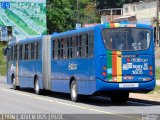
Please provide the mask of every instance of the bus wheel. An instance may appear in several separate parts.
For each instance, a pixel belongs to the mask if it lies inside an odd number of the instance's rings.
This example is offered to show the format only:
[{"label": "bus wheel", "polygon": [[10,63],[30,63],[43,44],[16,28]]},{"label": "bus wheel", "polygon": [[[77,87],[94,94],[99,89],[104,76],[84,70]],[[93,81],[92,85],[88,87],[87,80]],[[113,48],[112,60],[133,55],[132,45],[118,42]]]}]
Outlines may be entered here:
[{"label": "bus wheel", "polygon": [[78,102],[79,101],[78,88],[77,83],[74,79],[71,83],[71,100],[74,102]]},{"label": "bus wheel", "polygon": [[16,85],[16,80],[14,76],[12,78],[12,85],[14,90],[18,90],[20,87]]},{"label": "bus wheel", "polygon": [[41,91],[40,89],[39,82],[39,81],[36,77],[34,84],[34,89],[36,94],[39,95]]},{"label": "bus wheel", "polygon": [[129,92],[120,92],[116,93],[114,95],[114,92],[111,96],[111,101],[114,103],[123,103],[127,102],[127,101],[129,97]]}]

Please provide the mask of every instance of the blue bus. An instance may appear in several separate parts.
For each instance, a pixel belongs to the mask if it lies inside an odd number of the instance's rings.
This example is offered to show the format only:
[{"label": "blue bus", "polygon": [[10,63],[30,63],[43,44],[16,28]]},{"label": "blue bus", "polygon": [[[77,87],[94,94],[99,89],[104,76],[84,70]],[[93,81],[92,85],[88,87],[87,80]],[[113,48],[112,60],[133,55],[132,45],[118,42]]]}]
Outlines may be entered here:
[{"label": "blue bus", "polygon": [[44,90],[67,93],[70,93],[72,101],[76,102],[85,96],[101,94],[102,95],[109,96],[113,102],[125,102],[128,100],[130,92],[151,92],[155,87],[156,80],[155,77],[155,61],[153,28],[151,26],[142,24],[118,23],[106,23],[106,24],[94,26],[94,27],[78,29],[79,30],[73,30],[61,33],[56,33],[49,36],[40,36],[40,37],[22,40],[18,42],[13,41],[8,44],[7,51],[7,56],[8,60],[7,65],[7,80],[8,84],[13,84],[13,88],[17,89],[25,87],[34,88],[36,94],[40,94]]}]

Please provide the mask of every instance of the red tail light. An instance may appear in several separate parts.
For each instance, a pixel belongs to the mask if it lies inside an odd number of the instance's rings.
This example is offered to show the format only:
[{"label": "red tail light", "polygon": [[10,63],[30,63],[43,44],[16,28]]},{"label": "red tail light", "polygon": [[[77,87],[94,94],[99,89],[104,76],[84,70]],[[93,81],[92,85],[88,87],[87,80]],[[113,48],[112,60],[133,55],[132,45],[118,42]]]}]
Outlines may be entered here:
[{"label": "red tail light", "polygon": [[151,77],[153,75],[153,71],[150,71],[149,75],[150,73]]},{"label": "red tail light", "polygon": [[107,73],[106,72],[102,72],[102,74],[105,78],[107,75]]},{"label": "red tail light", "polygon": [[126,62],[129,63],[130,62],[130,58],[127,58]]}]

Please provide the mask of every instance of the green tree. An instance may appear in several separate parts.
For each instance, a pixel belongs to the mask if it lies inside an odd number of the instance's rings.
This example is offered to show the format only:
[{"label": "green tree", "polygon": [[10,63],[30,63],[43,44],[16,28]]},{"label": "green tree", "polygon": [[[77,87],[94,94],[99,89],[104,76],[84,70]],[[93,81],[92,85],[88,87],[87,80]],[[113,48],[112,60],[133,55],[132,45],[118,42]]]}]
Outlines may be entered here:
[{"label": "green tree", "polygon": [[101,22],[100,21],[100,17],[98,11],[96,7],[96,3],[94,2],[92,2],[87,5],[86,6],[84,9],[84,14],[83,23],[90,23],[88,24],[92,23],[90,24],[95,23]]},{"label": "green tree", "polygon": [[47,3],[47,26],[49,34],[52,34],[54,32],[60,32],[72,29],[74,28],[75,24],[74,10],[72,10],[72,6],[70,1],[66,0],[48,0]]}]

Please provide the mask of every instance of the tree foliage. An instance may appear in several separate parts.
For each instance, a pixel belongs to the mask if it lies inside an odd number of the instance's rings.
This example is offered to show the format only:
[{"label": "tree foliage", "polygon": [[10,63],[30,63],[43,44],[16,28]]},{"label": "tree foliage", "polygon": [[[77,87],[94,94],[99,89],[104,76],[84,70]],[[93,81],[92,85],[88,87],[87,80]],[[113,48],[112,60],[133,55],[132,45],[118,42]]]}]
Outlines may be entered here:
[{"label": "tree foliage", "polygon": [[54,32],[58,32],[65,31],[71,29],[73,29],[75,21],[74,12],[74,10],[72,10],[72,5],[70,1],[66,0],[48,0],[47,3],[47,23],[48,31],[51,35]]},{"label": "tree foliage", "polygon": [[[95,23],[100,22],[100,17],[98,11],[100,9],[117,8],[122,7],[124,3],[137,2],[140,0],[47,0],[47,22],[48,32],[51,34],[55,32],[60,32],[70,30],[75,28],[76,21],[77,22],[81,22],[82,24],[89,23]],[[78,11],[77,8],[77,1],[78,3]]]}]

